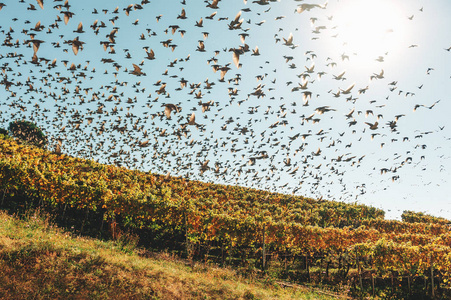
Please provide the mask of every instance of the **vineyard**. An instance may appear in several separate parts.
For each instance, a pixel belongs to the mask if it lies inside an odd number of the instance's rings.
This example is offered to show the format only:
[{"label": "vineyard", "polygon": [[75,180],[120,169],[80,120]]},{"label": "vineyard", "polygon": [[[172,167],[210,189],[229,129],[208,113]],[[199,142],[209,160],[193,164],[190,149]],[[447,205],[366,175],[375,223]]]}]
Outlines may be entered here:
[{"label": "vineyard", "polygon": [[403,221],[385,220],[383,210],[355,203],[351,204],[294,196],[234,186],[212,184],[175,177],[152,174],[94,162],[48,151],[0,136],[0,188],[1,206],[7,206],[10,200],[19,203],[18,198],[57,208],[64,213],[75,210],[83,212],[83,224],[98,215],[102,220],[100,230],[108,230],[113,238],[125,230],[138,234],[142,242],[155,241],[157,235],[164,236],[171,248],[178,249],[191,258],[277,273],[277,277],[296,281],[322,282],[334,284],[342,283],[350,286],[355,294],[379,294],[385,292],[434,297],[451,297],[451,238],[450,221],[410,211],[403,212]]}]

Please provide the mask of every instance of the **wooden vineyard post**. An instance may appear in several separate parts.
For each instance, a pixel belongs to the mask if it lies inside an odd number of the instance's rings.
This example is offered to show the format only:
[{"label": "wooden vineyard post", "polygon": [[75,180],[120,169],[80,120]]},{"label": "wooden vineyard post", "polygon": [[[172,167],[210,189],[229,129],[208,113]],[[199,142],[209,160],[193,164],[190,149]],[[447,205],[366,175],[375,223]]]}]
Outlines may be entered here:
[{"label": "wooden vineyard post", "polygon": [[266,263],[266,259],[265,238],[265,224],[263,224],[263,238],[262,255],[262,270],[265,271]]},{"label": "wooden vineyard post", "polygon": [[325,271],[326,280],[329,279],[329,269],[330,263],[328,258],[326,261],[326,273]]},{"label": "wooden vineyard post", "polygon": [[408,285],[409,295],[411,294],[411,286],[410,279],[410,275],[407,277],[408,281]]},{"label": "wooden vineyard post", "polygon": [[222,239],[221,244],[221,261],[223,267],[224,265],[224,242]]},{"label": "wooden vineyard post", "polygon": [[359,281],[361,290],[363,291],[363,284],[362,280],[361,271],[360,267],[359,260],[358,256],[356,256],[356,259],[358,271]]},{"label": "wooden vineyard post", "polygon": [[67,206],[67,202],[66,200],[64,207],[62,216],[63,222],[64,220]]},{"label": "wooden vineyard post", "polygon": [[373,275],[373,273],[371,273],[371,277],[372,289],[372,296],[375,297],[375,279]]},{"label": "wooden vineyard post", "polygon": [[1,202],[1,206],[3,206],[6,192],[6,189],[3,189],[3,194]]},{"label": "wooden vineyard post", "polygon": [[188,241],[187,226],[186,215],[186,211],[184,214],[185,235],[185,242],[187,254],[188,257]]},{"label": "wooden vineyard post", "polygon": [[431,265],[431,284],[432,296],[434,299],[435,294],[434,296],[434,281],[433,266],[433,258],[431,253],[430,257]]},{"label": "wooden vineyard post", "polygon": [[284,269],[286,273],[288,270],[287,255],[285,252],[284,259]]},{"label": "wooden vineyard post", "polygon": [[118,231],[116,229],[117,225],[115,215],[113,214],[111,222],[109,225],[110,225],[110,232],[112,236],[112,239],[115,240],[116,240],[117,236],[116,232]]},{"label": "wooden vineyard post", "polygon": [[86,213],[84,219],[83,219],[80,231],[82,234],[84,227],[84,226],[88,218],[89,210],[89,209],[86,205]]},{"label": "wooden vineyard post", "polygon": [[309,267],[309,257],[307,254],[305,257],[306,265],[307,272],[308,278],[309,283],[311,281]]},{"label": "wooden vineyard post", "polygon": [[319,265],[319,280],[321,283],[322,279],[322,269],[323,261],[324,257],[321,257]]},{"label": "wooden vineyard post", "polygon": [[187,220],[186,211],[184,213],[185,237],[185,245],[186,249],[187,259],[190,259],[190,251],[188,235],[188,230],[187,226],[188,226]]},{"label": "wooden vineyard post", "polygon": [[104,212],[102,216],[102,219],[100,228],[99,233],[100,231],[100,236],[102,236],[103,228],[104,224],[105,216],[106,213]]}]

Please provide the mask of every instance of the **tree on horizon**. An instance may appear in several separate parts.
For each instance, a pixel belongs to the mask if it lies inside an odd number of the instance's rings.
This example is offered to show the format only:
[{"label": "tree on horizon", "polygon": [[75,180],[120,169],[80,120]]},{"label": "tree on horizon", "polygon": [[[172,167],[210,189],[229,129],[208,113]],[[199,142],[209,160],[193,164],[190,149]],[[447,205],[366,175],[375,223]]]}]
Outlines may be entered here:
[{"label": "tree on horizon", "polygon": [[46,136],[40,128],[35,124],[29,121],[21,120],[19,121],[13,121],[9,123],[8,131],[12,136],[32,145],[42,148],[45,148],[48,142]]}]

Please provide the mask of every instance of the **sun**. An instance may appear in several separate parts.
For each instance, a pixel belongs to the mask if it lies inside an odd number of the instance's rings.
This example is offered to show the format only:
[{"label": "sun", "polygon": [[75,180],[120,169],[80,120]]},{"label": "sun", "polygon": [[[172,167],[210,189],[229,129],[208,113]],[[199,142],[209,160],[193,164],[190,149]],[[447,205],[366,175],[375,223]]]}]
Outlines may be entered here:
[{"label": "sun", "polygon": [[332,35],[335,45],[364,60],[373,59],[383,60],[383,56],[388,52],[397,50],[406,34],[406,16],[402,9],[396,1],[384,0],[375,1],[371,0],[343,0],[338,3],[332,19],[334,25],[333,30],[335,34]]}]

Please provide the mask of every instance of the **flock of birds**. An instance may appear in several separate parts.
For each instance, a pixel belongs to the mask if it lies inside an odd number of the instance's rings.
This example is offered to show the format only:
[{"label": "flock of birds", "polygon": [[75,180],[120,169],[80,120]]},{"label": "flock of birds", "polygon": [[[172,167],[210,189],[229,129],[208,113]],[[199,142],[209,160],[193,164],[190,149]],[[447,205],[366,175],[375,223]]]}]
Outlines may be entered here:
[{"label": "flock of birds", "polygon": [[[379,66],[368,74],[357,74],[346,68],[359,53],[333,53],[327,57],[319,50],[308,49],[306,45],[339,37],[340,27],[335,29],[329,3],[310,4],[297,0],[282,4],[275,0],[244,1],[242,9],[220,0],[170,2],[144,0],[128,5],[96,8],[97,1],[78,3],[67,0],[20,0],[15,3],[0,3],[1,122],[5,128],[10,121],[23,119],[34,121],[49,135],[54,150],[107,163],[205,181],[243,185],[270,190],[346,200],[357,198],[368,190],[364,179],[354,185],[345,174],[361,167],[368,176],[382,176],[381,182],[398,181],[401,167],[422,168],[427,146],[422,140],[426,135],[438,135],[445,127],[439,123],[434,130],[403,131],[402,122],[419,111],[435,110],[440,104],[440,99],[416,99],[423,86],[408,87],[384,72],[384,64],[390,55],[384,52],[372,60]],[[291,20],[302,20],[309,22],[309,27],[299,27]],[[401,96],[407,104],[400,108],[392,103]],[[387,148],[384,160],[370,157]],[[434,73],[434,67],[423,71],[425,77]],[[405,51],[414,51],[414,44],[405,46]],[[287,15],[273,15],[283,9]],[[423,13],[423,8],[417,8],[415,14]],[[451,47],[440,51],[450,53]],[[339,185],[338,193],[332,189]]]}]

